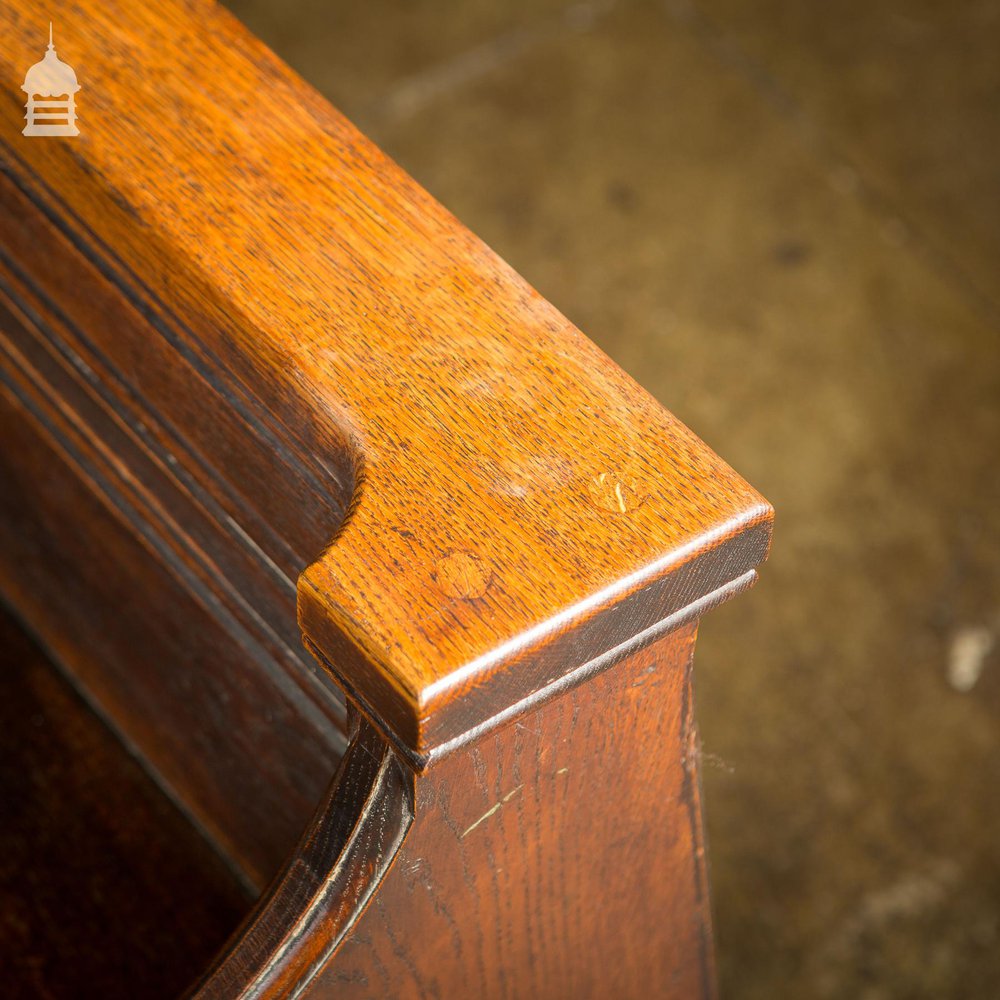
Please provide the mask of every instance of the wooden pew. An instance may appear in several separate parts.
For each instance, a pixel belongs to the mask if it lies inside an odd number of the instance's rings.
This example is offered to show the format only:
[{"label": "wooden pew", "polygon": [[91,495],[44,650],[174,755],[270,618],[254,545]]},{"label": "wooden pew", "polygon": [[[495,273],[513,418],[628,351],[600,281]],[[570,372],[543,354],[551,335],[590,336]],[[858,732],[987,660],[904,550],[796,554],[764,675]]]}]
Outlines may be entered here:
[{"label": "wooden pew", "polygon": [[[690,671],[696,628],[705,611],[751,585],[769,546],[772,510],[758,494],[223,9],[203,0],[121,5],[77,0],[55,26],[57,52],[76,72],[79,137],[23,137],[23,94],[3,93],[0,188],[0,593],[95,709],[225,860],[261,898],[192,992],[199,997],[704,997],[714,990]],[[4,79],[20,78],[45,50],[47,14],[17,0],[0,9]]]}]

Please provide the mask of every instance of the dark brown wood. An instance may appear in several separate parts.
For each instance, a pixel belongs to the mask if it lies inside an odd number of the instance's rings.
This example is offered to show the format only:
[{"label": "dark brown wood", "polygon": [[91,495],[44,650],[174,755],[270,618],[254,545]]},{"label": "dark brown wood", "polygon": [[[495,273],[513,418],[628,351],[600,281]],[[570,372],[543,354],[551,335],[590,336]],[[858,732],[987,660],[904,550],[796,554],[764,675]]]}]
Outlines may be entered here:
[{"label": "dark brown wood", "polygon": [[[19,98],[0,97],[0,420],[0,591],[247,883],[273,886],[200,985],[202,996],[425,996],[708,996],[713,988],[690,701],[690,654],[699,617],[752,582],[770,541],[769,504],[225,12],[207,0],[122,5],[76,0],[67,6],[62,57],[81,68],[80,136],[60,141],[22,138]],[[3,75],[13,79],[39,56],[48,16],[20,1],[0,8]],[[322,798],[345,745],[345,692],[360,721],[326,798]]]},{"label": "dark brown wood", "polygon": [[692,1000],[714,995],[708,894],[700,816],[696,732],[693,721],[690,669],[696,628],[689,624],[580,686],[448,756],[417,781],[414,825],[382,887],[308,996],[347,998],[507,998],[608,997]]},{"label": "dark brown wood", "polygon": [[[115,469],[63,415],[50,394],[41,394],[22,368],[9,361],[0,375],[0,424],[4,433],[0,455],[0,583],[4,596],[45,640],[50,650],[142,756],[251,884],[263,888],[286,858],[328,783],[341,751],[341,732],[330,717],[311,706],[282,672],[265,669],[269,661],[254,637],[223,613],[212,589],[198,585],[183,561],[159,544],[155,520],[146,518],[127,500]],[[22,332],[5,311],[0,292],[0,319],[5,334]]]},{"label": "dark brown wood", "polygon": [[244,925],[239,929],[218,963],[195,991],[199,1000],[225,1000],[238,996],[288,996],[304,991],[321,972],[367,906],[396,857],[413,820],[413,776],[368,722],[355,714],[351,741],[329,792],[284,869]]},{"label": "dark brown wood", "polygon": [[168,1000],[195,979],[247,910],[251,902],[242,886],[171,803],[7,613],[0,608],[0,976],[4,998],[143,998]]},{"label": "dark brown wood", "polygon": [[688,624],[621,660],[614,668],[501,726],[414,779],[371,726],[361,720],[329,795],[285,869],[196,995],[207,1000],[246,996],[485,998],[622,996],[690,999],[714,995],[709,903],[699,800],[697,733],[693,716],[691,667],[696,627]]}]

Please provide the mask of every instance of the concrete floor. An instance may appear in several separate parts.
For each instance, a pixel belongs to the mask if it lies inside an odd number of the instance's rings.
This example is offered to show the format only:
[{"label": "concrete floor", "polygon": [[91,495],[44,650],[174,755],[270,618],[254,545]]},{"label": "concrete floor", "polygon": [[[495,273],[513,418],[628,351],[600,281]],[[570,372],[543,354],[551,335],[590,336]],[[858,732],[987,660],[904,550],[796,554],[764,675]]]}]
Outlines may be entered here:
[{"label": "concrete floor", "polygon": [[1000,997],[1000,682],[1000,623],[1000,63],[1000,4],[994,0],[834,0],[823,5],[792,0],[679,0],[570,3],[559,0],[354,0],[229,0],[237,14],[773,501],[779,511],[774,552],[755,591],[711,615],[702,626],[697,675],[722,992],[729,998]]}]

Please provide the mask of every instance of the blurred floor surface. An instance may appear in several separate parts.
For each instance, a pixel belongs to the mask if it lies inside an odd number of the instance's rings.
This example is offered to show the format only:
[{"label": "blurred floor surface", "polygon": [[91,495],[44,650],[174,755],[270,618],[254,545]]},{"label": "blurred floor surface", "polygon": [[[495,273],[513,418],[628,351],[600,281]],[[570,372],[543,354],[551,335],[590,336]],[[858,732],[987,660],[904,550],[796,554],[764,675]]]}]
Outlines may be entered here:
[{"label": "blurred floor surface", "polygon": [[792,0],[679,0],[564,3],[559,0],[472,0],[465,2],[229,0],[238,15],[774,502],[778,511],[775,548],[756,591],[711,615],[702,627],[697,674],[722,995],[731,998],[997,997],[1000,986],[1000,601],[1000,119],[1000,4],[983,0],[805,4]]}]

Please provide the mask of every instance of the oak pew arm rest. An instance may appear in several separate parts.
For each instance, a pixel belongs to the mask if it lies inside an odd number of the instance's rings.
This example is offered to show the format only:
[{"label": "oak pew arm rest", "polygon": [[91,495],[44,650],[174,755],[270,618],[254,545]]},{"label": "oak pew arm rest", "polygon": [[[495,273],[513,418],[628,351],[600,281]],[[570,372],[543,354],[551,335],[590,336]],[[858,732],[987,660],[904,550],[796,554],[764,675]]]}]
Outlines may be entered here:
[{"label": "oak pew arm rest", "polygon": [[[221,595],[267,665],[309,719],[333,685],[345,692],[352,712],[350,743],[329,792],[282,872],[195,993],[201,998],[298,992],[322,969],[374,896],[414,822],[414,783],[469,745],[675,632],[684,656],[690,627],[705,611],[752,584],[770,543],[773,509],[747,483],[222,8],[206,0],[117,5],[81,0],[72,35],[73,60],[86,69],[77,99],[82,134],[69,141],[1,141],[0,195],[6,224],[0,238],[1,306],[36,303],[4,326],[23,331],[9,366],[25,386],[48,364],[51,410],[65,409],[67,440],[88,425],[87,453],[127,497],[192,589]],[[0,11],[0,66],[10,80],[35,60],[44,14],[13,3]],[[0,100],[1,135],[20,137],[22,106]],[[121,80],[121,50],[142,55],[143,73]],[[65,341],[58,359],[39,346],[47,322]]]},{"label": "oak pew arm rest", "polygon": [[[402,171],[219,7],[199,0],[196,17],[166,4],[120,11],[96,6],[74,40],[92,92],[106,103],[77,141],[24,143],[13,154],[15,171],[27,177],[40,202],[72,226],[161,324],[163,336],[222,397],[244,439],[270,439],[286,481],[267,483],[268,491],[293,490],[314,527],[285,535],[288,547],[311,562],[299,583],[300,623],[310,643],[417,762],[567,673],[750,571],[766,555],[771,510],[763,499]],[[124,90],[105,46],[118,37],[146,56],[146,72]],[[239,477],[240,449],[207,442],[196,476]],[[32,36],[20,27],[3,56],[8,73],[30,61]],[[7,101],[3,120],[13,129],[20,107]],[[164,46],[158,40],[184,35],[184,46]],[[246,114],[246,127],[234,130],[232,117]],[[249,506],[262,505],[259,482]]]}]

